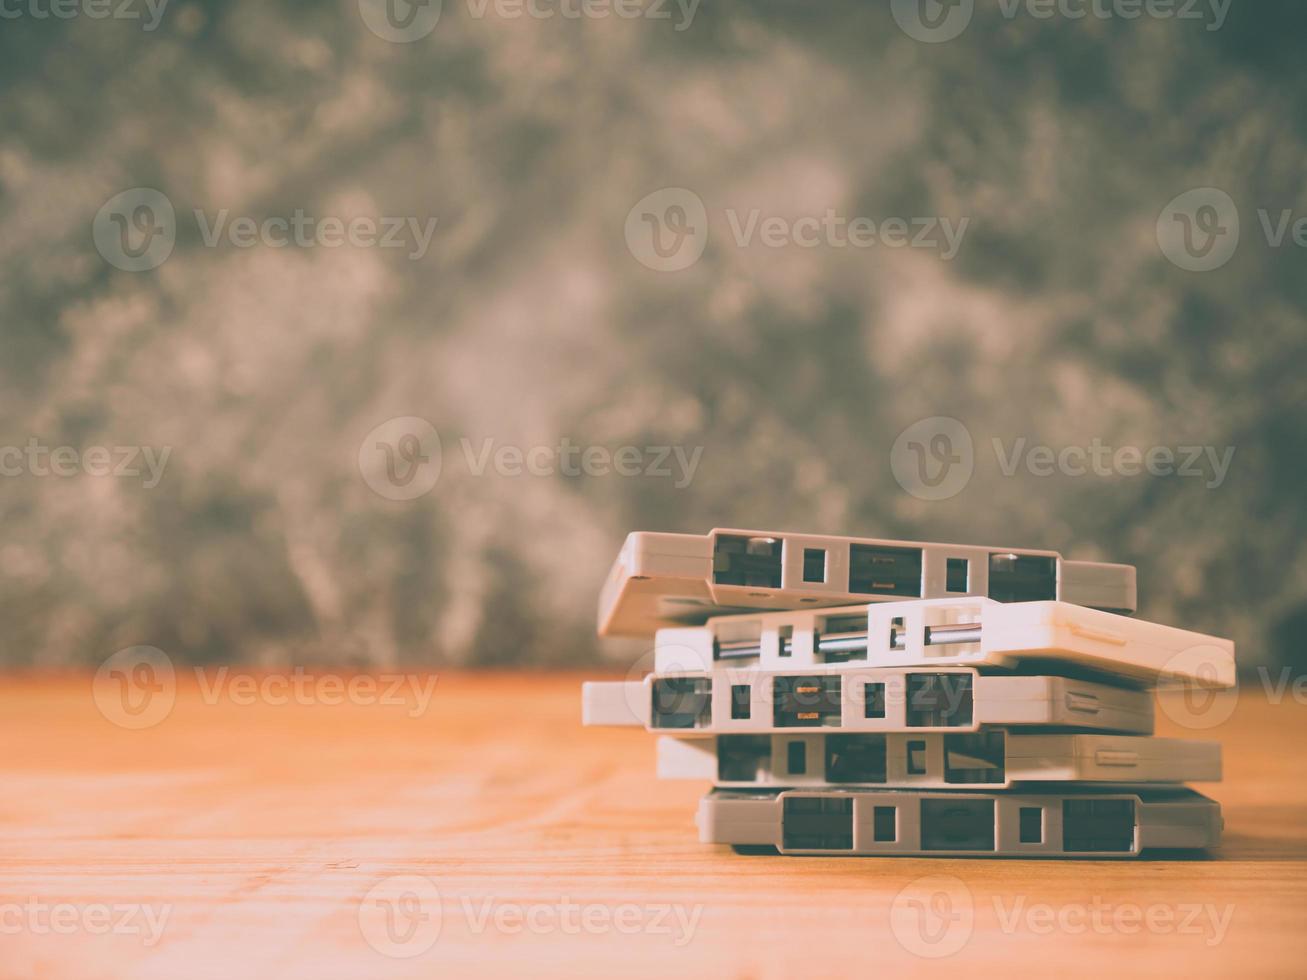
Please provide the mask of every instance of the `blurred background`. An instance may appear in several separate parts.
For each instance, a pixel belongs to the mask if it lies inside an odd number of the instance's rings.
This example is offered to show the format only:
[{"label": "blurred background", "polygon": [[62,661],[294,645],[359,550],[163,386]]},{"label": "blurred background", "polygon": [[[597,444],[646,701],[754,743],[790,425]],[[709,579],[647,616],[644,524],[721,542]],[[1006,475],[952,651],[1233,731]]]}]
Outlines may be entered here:
[{"label": "blurred background", "polygon": [[0,515],[0,663],[10,668],[91,666],[129,645],[153,644],[181,663],[559,666],[631,659],[649,644],[595,639],[597,590],[627,531],[747,527],[1056,549],[1069,557],[1136,563],[1142,616],[1236,638],[1243,664],[1306,666],[1307,282],[1307,8],[1296,0],[1138,2],[726,2],[722,0],[343,0],[339,2],[7,0],[0,23]]}]

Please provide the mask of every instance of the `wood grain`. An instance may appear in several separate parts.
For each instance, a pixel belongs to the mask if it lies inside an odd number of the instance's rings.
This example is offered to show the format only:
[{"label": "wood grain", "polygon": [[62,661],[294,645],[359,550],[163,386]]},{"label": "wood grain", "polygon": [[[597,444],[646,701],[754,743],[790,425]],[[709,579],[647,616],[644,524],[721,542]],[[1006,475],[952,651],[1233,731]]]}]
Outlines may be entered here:
[{"label": "wood grain", "polygon": [[[228,674],[220,691],[211,672],[204,687],[184,678],[169,717],[145,731],[122,730],[96,709],[89,677],[10,677],[0,689],[0,750],[4,763],[0,823],[0,973],[23,978],[371,977],[738,977],[912,975],[947,968],[954,977],[1008,976],[1027,969],[1073,976],[1303,976],[1307,939],[1307,707],[1290,697],[1271,705],[1260,685],[1246,686],[1232,719],[1206,734],[1226,743],[1226,783],[1203,788],[1226,806],[1226,844],[1207,859],[1130,862],[913,859],[810,859],[741,855],[697,843],[692,815],[703,785],[655,781],[653,741],[640,731],[581,729],[578,675],[440,675],[425,712],[410,687],[405,703],[241,703]],[[971,929],[960,949],[942,963],[909,952],[892,927],[895,896],[921,876],[956,877],[965,890]],[[439,936],[411,959],[385,955],[364,937],[380,920],[359,905],[375,886],[401,874],[426,876],[439,892]],[[93,933],[98,907],[143,906],[166,918],[159,942],[129,932]],[[55,935],[43,927],[32,902],[72,906],[73,932]],[[1186,734],[1163,718],[1159,734]]]}]

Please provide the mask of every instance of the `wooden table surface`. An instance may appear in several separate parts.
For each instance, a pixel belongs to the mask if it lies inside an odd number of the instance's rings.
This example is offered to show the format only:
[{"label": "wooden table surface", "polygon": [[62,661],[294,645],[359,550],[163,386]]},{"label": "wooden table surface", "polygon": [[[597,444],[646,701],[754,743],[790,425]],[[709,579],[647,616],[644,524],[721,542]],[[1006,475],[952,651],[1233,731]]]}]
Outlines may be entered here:
[{"label": "wooden table surface", "polygon": [[[746,857],[697,842],[693,815],[702,784],[655,781],[653,739],[637,730],[581,729],[578,675],[445,675],[407,679],[402,692],[357,689],[344,703],[321,675],[288,679],[209,673],[202,684],[180,672],[170,713],[147,729],[130,730],[93,698],[91,678],[9,677],[0,687],[0,976],[26,978],[371,977],[802,977],[915,975],[946,967],[954,977],[1008,976],[1025,968],[1071,976],[1307,976],[1307,706],[1289,697],[1269,704],[1261,685],[1246,685],[1232,719],[1204,735],[1225,742],[1226,782],[1204,788],[1225,805],[1226,843],[1208,858],[1152,862]],[[1161,717],[1159,734],[1186,734]]]}]

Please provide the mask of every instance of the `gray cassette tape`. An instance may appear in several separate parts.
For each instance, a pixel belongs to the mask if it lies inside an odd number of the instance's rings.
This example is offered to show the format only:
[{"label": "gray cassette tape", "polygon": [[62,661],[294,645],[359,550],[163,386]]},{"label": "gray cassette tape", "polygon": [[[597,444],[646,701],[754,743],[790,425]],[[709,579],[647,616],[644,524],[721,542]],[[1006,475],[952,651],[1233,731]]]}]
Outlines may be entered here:
[{"label": "gray cassette tape", "polygon": [[714,671],[675,675],[651,675],[642,681],[585,683],[582,689],[584,725],[632,725],[688,737],[724,734],[765,734],[817,728],[838,729],[842,732],[938,731],[974,731],[986,726],[1036,726],[1150,735],[1154,728],[1153,698],[1145,691],[1076,678],[987,673],[968,667],[918,669],[821,666],[794,672],[723,666]]},{"label": "gray cassette tape", "polygon": [[1206,849],[1218,846],[1223,825],[1218,803],[1189,789],[1152,789],[1127,792],[1040,787],[1005,792],[869,791],[824,790],[782,792],[715,790],[701,799],[697,819],[701,841],[743,847],[771,847],[785,854],[823,855],[992,856],[1039,858],[1075,858],[1134,857],[1149,849]]},{"label": "gray cassette tape", "polygon": [[920,789],[971,789],[1002,788],[1024,783],[1089,783],[1122,785],[1220,781],[1221,775],[1220,743],[1144,736],[1085,734],[1020,734],[997,728],[977,732],[933,733],[793,733],[782,735],[726,735],[708,739],[659,738],[658,747],[658,776],[708,780],[720,787],[821,788],[839,784]]},{"label": "gray cassette tape", "polygon": [[742,530],[717,529],[705,535],[640,532],[629,534],[601,592],[598,620],[599,635],[648,635],[662,627],[701,623],[710,616],[750,609],[773,610],[950,596],[985,596],[1004,602],[1060,600],[1121,613],[1136,610],[1136,574],[1134,566],[1066,560],[1051,551]]},{"label": "gray cassette tape", "polygon": [[961,665],[1024,669],[1030,672],[1061,674],[1073,669],[1110,674],[1144,686],[1176,683],[1216,689],[1235,685],[1235,645],[1229,640],[1059,601],[1000,602],[981,597],[866,604],[834,608],[746,614],[711,618],[703,626],[660,629],[655,638],[655,672],[659,674],[716,670],[726,666],[756,665],[769,670],[831,665],[843,669]]}]

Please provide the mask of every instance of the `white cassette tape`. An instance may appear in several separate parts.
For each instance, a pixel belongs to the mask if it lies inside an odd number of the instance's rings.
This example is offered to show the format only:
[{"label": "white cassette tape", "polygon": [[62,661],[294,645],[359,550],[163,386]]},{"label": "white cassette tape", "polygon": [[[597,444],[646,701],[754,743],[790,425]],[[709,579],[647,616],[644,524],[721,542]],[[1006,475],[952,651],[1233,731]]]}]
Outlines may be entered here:
[{"label": "white cassette tape", "polygon": [[660,629],[655,636],[655,672],[661,674],[708,671],[727,665],[755,665],[771,670],[837,665],[841,668],[971,665],[1060,674],[1076,669],[1100,672],[1145,685],[1177,683],[1215,689],[1231,687],[1236,683],[1234,645],[1228,640],[1063,602],[1043,601],[1005,603],[982,597],[935,599],[717,617],[700,626]]},{"label": "white cassette tape", "polygon": [[1136,610],[1136,574],[1133,566],[1068,560],[1051,551],[744,530],[717,529],[705,535],[640,532],[629,534],[601,592],[598,623],[599,635],[649,635],[662,627],[701,623],[711,616],[749,609],[776,610],[955,596],[983,596],[1005,602],[1057,600],[1118,612]]},{"label": "white cassette tape", "polygon": [[697,815],[700,841],[746,848],[768,848],[784,854],[839,855],[1070,858],[1134,857],[1151,849],[1203,850],[1219,845],[1223,824],[1218,803],[1188,789],[1151,789],[1126,792],[1071,788],[1025,787],[1001,793],[986,792],[797,790],[783,792],[715,790],[701,799]]},{"label": "white cassette tape", "polygon": [[936,733],[792,733],[781,735],[724,735],[706,739],[685,739],[665,736],[658,739],[658,774],[661,778],[704,779],[720,787],[816,788],[844,785],[923,789],[964,789],[1003,788],[1024,783],[1092,783],[1122,785],[1219,781],[1221,777],[1221,746],[1214,742],[1142,736],[1089,734],[1022,734],[999,728],[972,732]]},{"label": "white cassette tape", "polygon": [[799,672],[722,665],[714,671],[679,675],[651,675],[642,681],[585,683],[582,694],[584,725],[631,725],[687,737],[723,734],[763,734],[827,727],[846,732],[926,731],[974,731],[986,726],[1035,726],[1142,734],[1152,734],[1155,708],[1149,692],[1087,680],[1057,676],[984,673],[969,667],[919,669],[815,666]]}]

